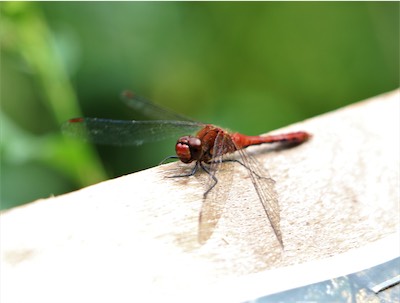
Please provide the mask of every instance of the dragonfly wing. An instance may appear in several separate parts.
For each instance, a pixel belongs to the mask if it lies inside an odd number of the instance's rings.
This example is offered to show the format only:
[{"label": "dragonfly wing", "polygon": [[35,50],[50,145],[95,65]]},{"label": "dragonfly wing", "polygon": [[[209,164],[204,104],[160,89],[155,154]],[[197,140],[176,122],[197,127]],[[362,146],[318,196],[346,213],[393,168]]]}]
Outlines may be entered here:
[{"label": "dragonfly wing", "polygon": [[187,135],[194,132],[203,126],[199,123],[187,121],[180,121],[158,120],[151,121],[121,120],[116,120],[93,118],[76,118],[65,122],[62,126],[62,132],[70,136],[76,137],[93,143],[115,145],[140,145],[144,143],[158,141],[174,136],[178,136]]},{"label": "dragonfly wing", "polygon": [[150,118],[154,119],[171,120],[194,121],[184,116],[174,112],[166,108],[160,106],[130,91],[126,91],[122,93],[122,100],[130,107]]},{"label": "dragonfly wing", "polygon": [[278,240],[283,248],[283,244],[282,235],[280,228],[280,209],[278,199],[274,187],[275,182],[254,158],[246,153],[242,148],[238,150],[244,165],[246,166],[253,184],[267,216]]},{"label": "dragonfly wing", "polygon": [[[232,173],[232,163],[228,162],[224,163],[223,158],[224,151],[223,147],[229,141],[225,134],[221,132],[217,136],[214,143],[214,148],[213,159],[208,167],[209,179],[207,187],[207,191],[204,197],[201,210],[199,216],[199,243],[205,243],[211,236],[223,212],[231,186],[233,174]],[[218,183],[214,183],[216,179]]]}]

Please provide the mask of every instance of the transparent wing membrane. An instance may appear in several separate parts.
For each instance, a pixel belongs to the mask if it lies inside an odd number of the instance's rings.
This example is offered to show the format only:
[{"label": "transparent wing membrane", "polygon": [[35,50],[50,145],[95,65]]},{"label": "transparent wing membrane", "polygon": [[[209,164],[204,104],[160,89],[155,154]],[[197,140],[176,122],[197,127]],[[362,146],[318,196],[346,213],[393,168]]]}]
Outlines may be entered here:
[{"label": "transparent wing membrane", "polygon": [[213,149],[214,151],[212,162],[209,164],[208,169],[204,169],[209,175],[208,182],[201,209],[199,216],[199,228],[198,235],[199,243],[205,243],[211,236],[214,231],[219,220],[222,215],[229,192],[229,186],[230,184],[229,177],[232,177],[232,171],[228,169],[228,164],[226,165],[222,164],[223,156],[223,147],[227,138],[221,133],[219,133],[215,140]]},{"label": "transparent wing membrane", "polygon": [[115,120],[95,118],[78,118],[65,122],[62,126],[62,130],[65,134],[91,142],[100,144],[121,145],[140,145],[144,143],[159,141],[174,136],[177,138],[180,136],[190,134],[201,128],[203,124],[187,121],[180,121],[158,120],[151,121],[121,120]]},{"label": "transparent wing membrane", "polygon": [[146,116],[152,119],[170,120],[174,120],[193,121],[193,120],[181,115],[161,106],[150,101],[130,91],[126,91],[122,93],[122,100],[130,107],[141,113]]},{"label": "transparent wing membrane", "polygon": [[282,235],[280,227],[280,209],[277,195],[274,188],[275,181],[270,177],[266,170],[262,168],[260,163],[259,163],[251,156],[243,150],[238,150],[241,160],[248,171],[252,182],[266,214],[277,238],[283,248],[283,242]]}]

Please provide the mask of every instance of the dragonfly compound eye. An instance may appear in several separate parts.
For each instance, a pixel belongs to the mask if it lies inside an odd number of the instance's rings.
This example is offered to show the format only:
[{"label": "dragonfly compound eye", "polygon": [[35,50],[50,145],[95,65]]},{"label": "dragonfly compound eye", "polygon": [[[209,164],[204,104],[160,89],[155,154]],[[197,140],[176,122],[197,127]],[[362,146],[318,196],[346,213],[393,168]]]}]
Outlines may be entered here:
[{"label": "dragonfly compound eye", "polygon": [[177,155],[180,160],[185,163],[189,163],[195,160],[199,160],[201,156],[201,141],[199,138],[190,136],[184,136],[179,139],[177,143],[175,148],[176,152]]}]

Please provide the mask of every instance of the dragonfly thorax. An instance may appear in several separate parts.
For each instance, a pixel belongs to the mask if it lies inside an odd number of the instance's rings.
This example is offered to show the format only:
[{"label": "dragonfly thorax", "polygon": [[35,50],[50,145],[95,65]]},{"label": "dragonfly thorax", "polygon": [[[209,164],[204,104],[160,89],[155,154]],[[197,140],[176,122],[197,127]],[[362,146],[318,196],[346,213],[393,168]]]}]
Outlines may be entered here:
[{"label": "dragonfly thorax", "polygon": [[175,147],[176,153],[179,159],[184,163],[191,163],[192,161],[199,160],[202,156],[202,143],[200,139],[196,137],[192,136],[184,136],[179,139]]}]

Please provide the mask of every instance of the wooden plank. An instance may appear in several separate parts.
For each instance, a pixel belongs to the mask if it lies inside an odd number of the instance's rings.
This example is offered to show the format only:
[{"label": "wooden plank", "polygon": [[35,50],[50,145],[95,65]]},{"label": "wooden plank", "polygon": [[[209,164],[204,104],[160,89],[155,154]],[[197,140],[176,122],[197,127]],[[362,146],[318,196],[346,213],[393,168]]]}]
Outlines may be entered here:
[{"label": "wooden plank", "polygon": [[1,213],[1,302],[89,302],[176,301],[195,300],[197,294],[206,293],[212,286],[235,277],[331,257],[374,242],[396,232],[399,226],[399,202],[400,90],[391,92],[279,130],[279,132],[302,130],[313,133],[311,141],[297,147],[285,150],[263,146],[248,149],[265,166],[275,181],[281,210],[281,227],[284,245],[283,250],[274,235],[245,169],[236,164],[234,174],[229,175],[234,186],[222,188],[226,191],[223,213],[210,239],[204,245],[197,242],[198,216],[207,182],[207,175],[203,173],[187,178],[171,179],[166,176],[182,173],[187,167],[177,163],[164,165],[104,182],[69,194],[42,200]]}]

